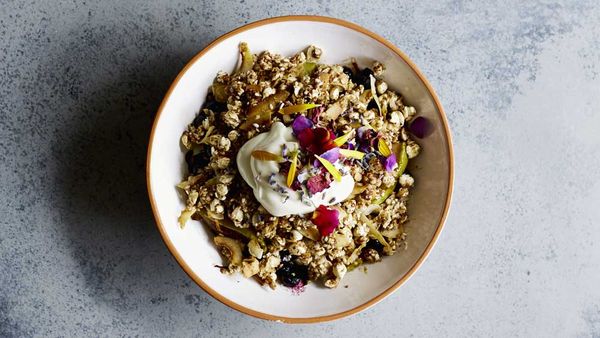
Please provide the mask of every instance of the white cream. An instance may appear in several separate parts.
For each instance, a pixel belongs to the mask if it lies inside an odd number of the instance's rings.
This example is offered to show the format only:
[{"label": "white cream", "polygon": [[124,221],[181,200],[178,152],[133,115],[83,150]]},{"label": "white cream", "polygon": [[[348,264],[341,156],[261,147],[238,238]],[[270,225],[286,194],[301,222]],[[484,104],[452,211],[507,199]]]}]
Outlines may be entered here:
[{"label": "white cream", "polygon": [[268,212],[274,216],[298,215],[312,212],[320,205],[326,206],[342,202],[350,195],[354,187],[354,180],[350,174],[343,175],[341,180],[331,182],[330,187],[319,193],[302,198],[302,193],[291,189],[286,186],[286,177],[279,174],[279,165],[273,161],[263,161],[253,158],[250,154],[255,150],[262,150],[281,155],[283,144],[290,151],[298,149],[299,145],[290,128],[286,128],[281,122],[275,122],[269,132],[262,133],[247,141],[240,149],[237,155],[237,164],[239,172],[252,189],[257,200]]}]

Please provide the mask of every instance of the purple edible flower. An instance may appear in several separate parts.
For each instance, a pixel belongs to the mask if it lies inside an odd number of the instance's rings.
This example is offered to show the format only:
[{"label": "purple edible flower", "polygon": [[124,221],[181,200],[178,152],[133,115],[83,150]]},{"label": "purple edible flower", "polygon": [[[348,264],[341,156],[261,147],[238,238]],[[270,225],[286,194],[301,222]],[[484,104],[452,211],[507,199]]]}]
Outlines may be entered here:
[{"label": "purple edible flower", "polygon": [[304,130],[308,128],[312,128],[313,126],[313,122],[309,119],[302,115],[299,115],[299,116],[295,118],[292,124],[293,133],[297,136]]},{"label": "purple edible flower", "polygon": [[423,138],[431,134],[433,127],[430,121],[427,119],[423,117],[419,116],[414,119],[410,124],[408,128],[410,132],[414,135],[419,138]]},{"label": "purple edible flower", "polygon": [[362,126],[357,129],[357,135],[359,139],[363,139],[365,134],[370,128],[363,126]]},{"label": "purple edible flower", "polygon": [[395,154],[391,154],[391,155],[384,159],[384,163],[383,164],[387,172],[391,172],[392,171],[396,168],[397,164],[397,160]]},{"label": "purple edible flower", "polygon": [[[339,159],[341,155],[340,156],[339,148],[336,147],[329,150],[321,154],[320,157],[321,157],[332,163],[333,163]],[[323,165],[319,161],[315,159],[312,166],[317,167],[321,166]]]}]

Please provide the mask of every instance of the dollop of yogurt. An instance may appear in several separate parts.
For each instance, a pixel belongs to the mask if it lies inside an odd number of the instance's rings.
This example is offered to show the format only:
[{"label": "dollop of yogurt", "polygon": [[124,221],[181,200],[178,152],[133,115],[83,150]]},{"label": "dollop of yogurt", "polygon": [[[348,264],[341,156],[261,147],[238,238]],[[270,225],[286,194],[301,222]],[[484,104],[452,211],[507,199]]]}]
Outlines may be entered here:
[{"label": "dollop of yogurt", "polygon": [[[348,170],[341,170],[345,172],[340,181],[332,181],[328,188],[311,196],[307,196],[301,191],[295,191],[287,187],[286,182],[287,178],[279,173],[279,166],[277,162],[258,160],[250,155],[255,150],[261,150],[280,155],[285,144],[289,152],[299,149],[299,144],[294,136],[290,127],[286,127],[280,122],[275,122],[269,132],[262,133],[247,141],[240,149],[237,155],[237,164],[239,172],[247,183],[253,190],[254,195],[258,201],[268,212],[274,216],[300,215],[312,212],[320,205],[328,206],[342,202],[351,194],[355,183]],[[335,164],[339,169],[339,163]]]}]

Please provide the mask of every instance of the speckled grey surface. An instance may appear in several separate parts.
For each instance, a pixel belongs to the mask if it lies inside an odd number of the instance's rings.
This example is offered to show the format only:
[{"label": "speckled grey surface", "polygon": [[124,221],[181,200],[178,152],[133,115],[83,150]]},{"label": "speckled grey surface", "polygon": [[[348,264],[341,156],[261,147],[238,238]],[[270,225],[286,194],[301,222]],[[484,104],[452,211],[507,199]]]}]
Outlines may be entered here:
[{"label": "speckled grey surface", "polygon": [[[413,1],[309,2],[296,1],[246,2],[214,5],[212,1],[47,1],[2,1],[0,13],[0,336],[249,336],[253,337],[338,336],[600,336],[600,3],[594,0],[553,3],[542,1],[481,1]],[[293,326],[262,321],[237,313],[214,300],[189,280],[167,251],[156,231],[147,200],[144,175],[145,148],[153,115],[169,84],[186,61],[215,37],[242,24],[265,17],[301,13],[335,16],[356,22],[388,38],[406,52],[428,76],[445,106],[453,133],[456,158],[455,196],[446,227],[428,261],[404,287],[375,307],[356,316],[331,323]]]}]

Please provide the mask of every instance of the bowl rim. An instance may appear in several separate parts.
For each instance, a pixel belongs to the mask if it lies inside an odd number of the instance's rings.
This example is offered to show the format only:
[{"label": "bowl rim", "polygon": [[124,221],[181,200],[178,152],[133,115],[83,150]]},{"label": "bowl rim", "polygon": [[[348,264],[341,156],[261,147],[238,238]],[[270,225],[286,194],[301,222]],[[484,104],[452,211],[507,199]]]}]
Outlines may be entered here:
[{"label": "bowl rim", "polygon": [[[372,306],[391,294],[408,280],[418,269],[430,253],[442,230],[449,210],[453,188],[454,172],[454,160],[452,140],[446,115],[436,93],[424,75],[407,55],[386,39],[356,24],[341,19],[323,16],[309,15],[288,15],[263,19],[246,24],[226,33],[215,39],[193,57],[178,74],[170,86],[163,99],[154,118],[149,140],[146,165],[146,181],[149,198],[156,225],[165,244],[178,263],[188,276],[206,292],[220,302],[240,312],[257,318],[288,323],[314,323],[331,321],[355,314]],[[334,24],[359,32],[372,38],[384,45],[406,62],[426,87],[438,110],[443,125],[448,146],[449,178],[446,202],[435,232],[421,255],[407,272],[390,287],[368,301],[351,309],[328,315],[312,317],[284,317],[256,311],[238,304],[215,291],[193,272],[190,267],[184,260],[167,235],[165,228],[159,217],[150,179],[151,175],[151,156],[156,128],[165,105],[177,84],[190,67],[214,47],[223,41],[247,30],[266,25],[289,21],[307,21]]]}]

